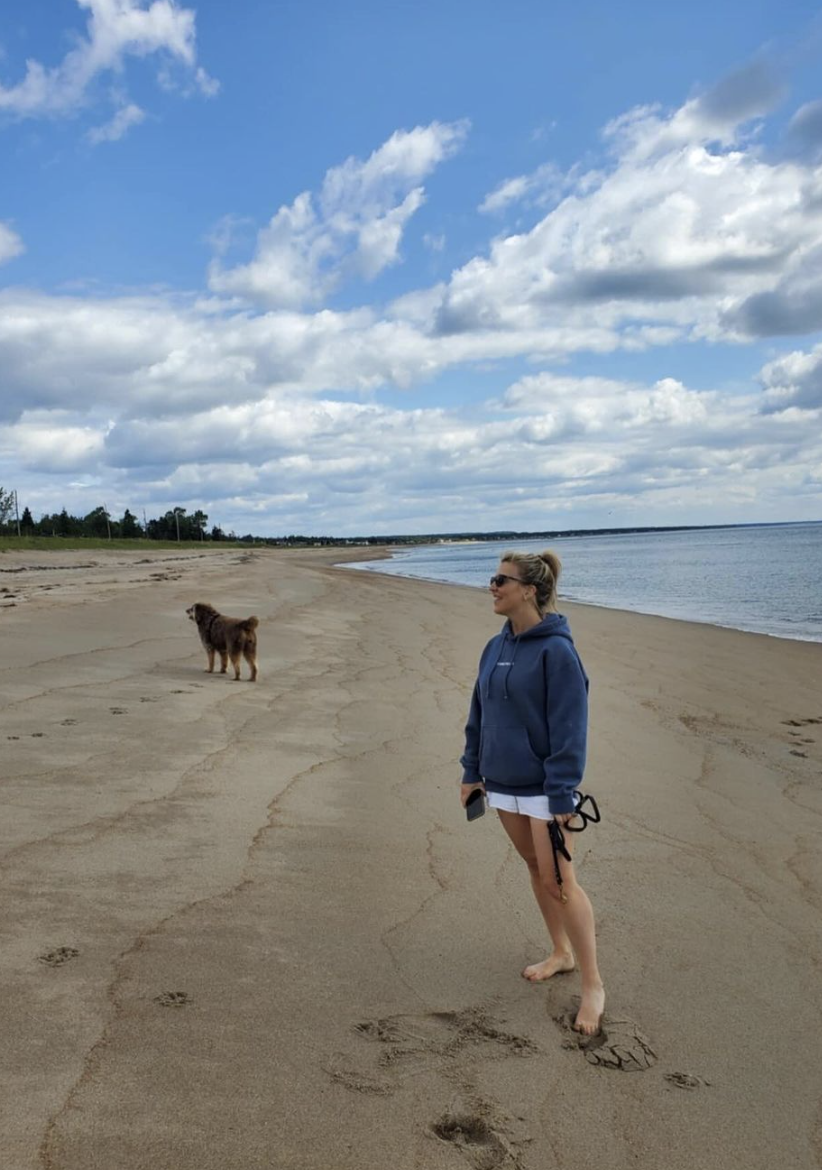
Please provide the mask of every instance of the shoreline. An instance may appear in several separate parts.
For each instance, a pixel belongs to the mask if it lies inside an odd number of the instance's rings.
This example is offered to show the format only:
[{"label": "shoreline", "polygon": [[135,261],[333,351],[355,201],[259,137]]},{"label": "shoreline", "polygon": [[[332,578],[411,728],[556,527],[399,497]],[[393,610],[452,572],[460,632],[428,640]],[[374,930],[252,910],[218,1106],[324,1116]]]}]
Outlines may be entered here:
[{"label": "shoreline", "polygon": [[[533,987],[518,972],[547,947],[523,867],[491,815],[468,827],[457,798],[462,732],[480,650],[499,625],[482,591],[346,568],[334,549],[185,557],[174,566],[96,559],[93,568],[14,574],[22,598],[2,613],[0,820],[0,1022],[7,1040],[0,1070],[0,1122],[7,1170],[221,1170],[392,1167],[449,1170],[479,1157],[506,1170],[577,1164],[703,1170],[706,1148],[717,1170],[769,1170],[776,1163],[814,1170],[821,1145],[816,1087],[822,1075],[818,1046],[822,814],[822,659],[809,644],[570,602],[565,608],[592,683],[590,752],[585,784],[598,798],[604,821],[580,838],[576,865],[596,910],[601,963],[610,1001],[598,1045],[582,1046],[564,1024],[579,989],[575,974]],[[260,680],[254,685],[204,673],[205,656],[185,607],[208,599],[224,612],[260,616]]]},{"label": "shoreline", "polygon": [[[776,639],[791,643],[803,643],[817,645],[822,645],[822,633],[817,637],[785,634],[763,630],[746,629],[735,625],[709,621],[696,618],[660,613],[648,610],[606,604],[601,601],[592,601],[571,597],[561,593],[559,600],[564,604],[602,609],[612,612],[658,618],[664,620],[712,628],[718,630],[731,630],[735,632]],[[485,591],[486,586],[432,577],[426,577],[392,572],[381,574],[385,576],[473,590]],[[396,546],[387,546],[382,555],[374,558],[364,557],[355,558],[364,564],[370,560],[392,560]],[[358,571],[380,573],[379,569],[364,568]],[[395,551],[405,551],[397,546]]]}]

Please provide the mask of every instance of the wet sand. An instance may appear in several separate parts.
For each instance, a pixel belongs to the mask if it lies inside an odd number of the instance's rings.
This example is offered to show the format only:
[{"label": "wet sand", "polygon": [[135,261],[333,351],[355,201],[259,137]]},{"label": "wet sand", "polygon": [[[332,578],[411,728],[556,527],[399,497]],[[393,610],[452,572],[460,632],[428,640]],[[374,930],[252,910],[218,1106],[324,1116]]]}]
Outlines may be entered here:
[{"label": "wet sand", "polygon": [[[822,647],[589,607],[564,606],[592,681],[591,752],[585,787],[599,798],[604,821],[579,839],[578,870],[597,912],[601,965],[610,998],[602,1035],[585,1045],[566,1026],[579,988],[576,974],[533,987],[518,972],[545,953],[545,937],[523,870],[491,815],[468,827],[457,800],[462,731],[479,651],[498,624],[483,592],[333,568],[335,551],[0,554],[0,1028],[0,1164],[4,1170],[352,1170],[622,1168],[818,1168],[822,1163],[820,1012],[822,1005]],[[184,608],[197,599],[260,621],[260,680],[255,684],[204,673],[205,655]]]}]

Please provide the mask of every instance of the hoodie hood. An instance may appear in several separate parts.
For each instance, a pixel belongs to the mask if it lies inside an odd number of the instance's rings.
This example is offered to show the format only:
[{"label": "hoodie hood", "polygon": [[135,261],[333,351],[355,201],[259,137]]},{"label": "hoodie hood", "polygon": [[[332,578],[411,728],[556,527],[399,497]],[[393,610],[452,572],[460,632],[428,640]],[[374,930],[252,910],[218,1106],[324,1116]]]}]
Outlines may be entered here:
[{"label": "hoodie hood", "polygon": [[[567,619],[558,613],[549,613],[538,624],[518,635],[513,633],[510,619],[506,622],[499,636],[498,652],[494,666],[504,668],[503,683],[503,698],[509,699],[508,680],[521,644],[527,641],[535,641],[552,637],[562,637],[572,642],[571,632]],[[486,695],[490,693],[491,674],[486,679]]]},{"label": "hoodie hood", "polygon": [[506,636],[515,640],[521,640],[559,636],[572,641],[570,628],[566,617],[558,613],[549,613],[536,625],[519,635],[513,633],[510,620],[506,622],[503,631]]}]

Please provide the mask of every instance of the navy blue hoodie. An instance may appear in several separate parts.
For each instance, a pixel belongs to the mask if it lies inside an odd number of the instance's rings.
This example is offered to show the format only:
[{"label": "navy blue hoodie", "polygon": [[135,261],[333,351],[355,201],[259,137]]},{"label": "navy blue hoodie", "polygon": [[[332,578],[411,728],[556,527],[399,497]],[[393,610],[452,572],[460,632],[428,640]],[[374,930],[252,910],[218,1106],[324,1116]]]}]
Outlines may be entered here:
[{"label": "navy blue hoodie", "polygon": [[586,758],[588,680],[572,639],[566,617],[551,612],[536,626],[519,635],[513,635],[510,622],[484,647],[466,729],[466,747],[460,762],[464,769],[463,784],[484,781],[487,790],[529,795],[547,794],[551,813],[574,812],[574,791],[580,787]]}]

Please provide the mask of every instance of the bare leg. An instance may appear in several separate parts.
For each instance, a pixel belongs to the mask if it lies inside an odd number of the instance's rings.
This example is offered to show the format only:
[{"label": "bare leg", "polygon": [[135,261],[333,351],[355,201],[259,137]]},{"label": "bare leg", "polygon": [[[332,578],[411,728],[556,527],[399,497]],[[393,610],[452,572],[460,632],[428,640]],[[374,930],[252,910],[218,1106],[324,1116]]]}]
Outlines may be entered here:
[{"label": "bare leg", "polygon": [[544,981],[559,973],[574,971],[575,964],[572,944],[566,931],[562,905],[546,888],[541,878],[535,850],[530,819],[518,814],[497,810],[500,820],[515,848],[528,867],[533,892],[548,930],[553,946],[552,951],[544,961],[527,966],[522,972],[523,977],[534,982]]},{"label": "bare leg", "polygon": [[[560,870],[563,880],[562,891],[568,900],[562,903],[554,871],[552,851],[546,822],[533,818],[529,818],[542,889],[560,910],[562,924],[573,948],[580,970],[582,989],[581,1003],[574,1025],[577,1030],[587,1035],[594,1035],[599,1029],[605,1002],[604,988],[598,968],[594,916],[590,901],[576,880],[573,864],[560,856]],[[574,834],[566,831],[565,838],[569,852],[573,852]]]}]

